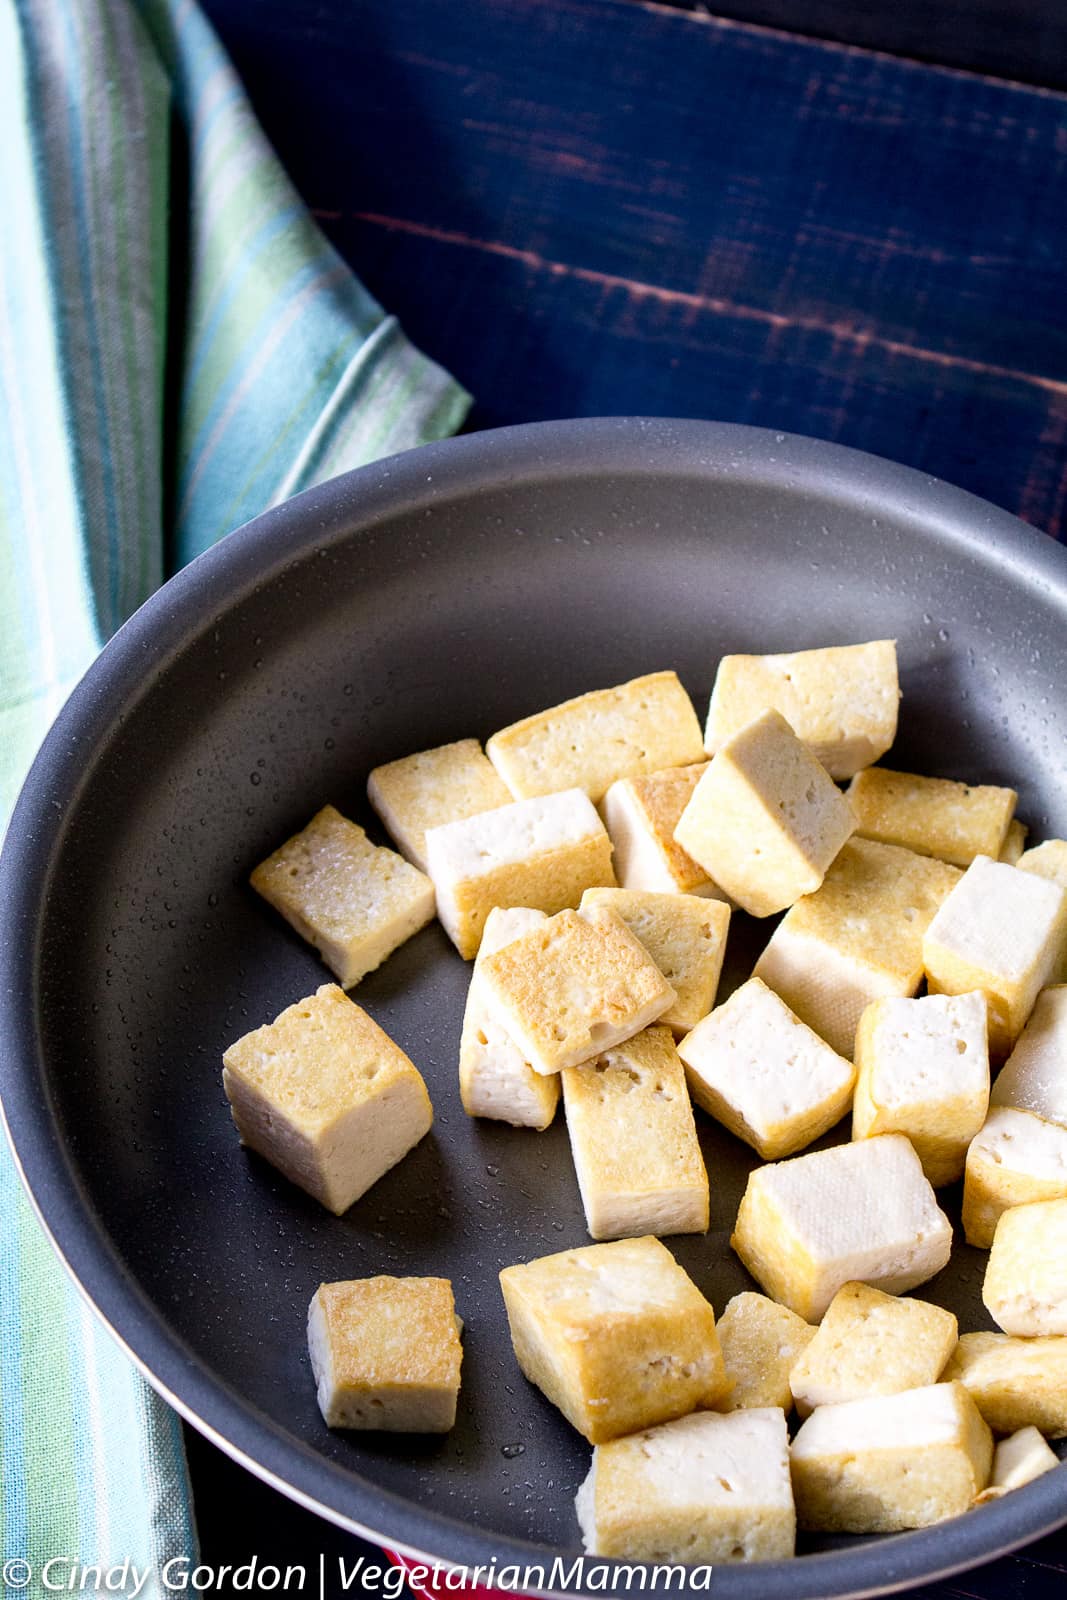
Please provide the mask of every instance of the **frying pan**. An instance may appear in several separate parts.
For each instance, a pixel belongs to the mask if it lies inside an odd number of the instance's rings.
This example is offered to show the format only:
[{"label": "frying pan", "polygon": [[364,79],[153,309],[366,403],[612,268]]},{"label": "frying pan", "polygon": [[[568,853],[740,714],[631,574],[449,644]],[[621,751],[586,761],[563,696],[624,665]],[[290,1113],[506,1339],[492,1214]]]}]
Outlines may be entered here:
[{"label": "frying pan", "polygon": [[[356,996],[424,1071],[437,1112],[433,1132],[342,1218],[334,1218],[236,1143],[219,1077],[224,1046],[327,979],[317,959],[247,887],[248,870],[328,800],[382,837],[364,799],[369,768],[415,750],[493,729],[585,690],[673,665],[703,711],[720,655],[897,637],[904,693],[896,765],[1015,787],[1035,837],[1067,835],[1067,553],[1040,534],[962,492],[895,465],[820,442],[707,423],[610,419],[523,427],[436,444],[339,478],[256,519],[174,578],[124,626],[77,688],[44,745],[19,800],[0,863],[0,1036],[4,1109],[17,1157],[40,1215],[81,1288],[150,1378],[188,1419],[264,1478],[342,1525],[445,1562],[545,1567],[524,1586],[558,1591],[552,1558],[579,1550],[572,1495],[588,1467],[588,1448],[517,1371],[495,1277],[504,1264],[588,1242],[562,1120],[542,1135],[464,1117],[456,1088],[457,1041],[469,970],[433,924],[360,985]],[[303,1336],[307,1302],[319,1281],[383,1272],[449,1275],[467,1331],[458,1426],[443,1440],[329,1433],[317,1413]],[[877,1593],[943,1575],[1006,1551],[1067,1520],[1067,1474],[1055,1472],[985,1508],[931,1529],[879,1540],[807,1539],[797,1562],[716,1571],[720,1600]],[[750,1282],[726,1242],[752,1154],[701,1115],[712,1188],[711,1232],[670,1244],[716,1307]],[[990,1327],[979,1299],[984,1257],[960,1244],[949,1267],[921,1292],[958,1312],[962,1329]],[[770,927],[736,917],[721,996],[746,977]]]}]

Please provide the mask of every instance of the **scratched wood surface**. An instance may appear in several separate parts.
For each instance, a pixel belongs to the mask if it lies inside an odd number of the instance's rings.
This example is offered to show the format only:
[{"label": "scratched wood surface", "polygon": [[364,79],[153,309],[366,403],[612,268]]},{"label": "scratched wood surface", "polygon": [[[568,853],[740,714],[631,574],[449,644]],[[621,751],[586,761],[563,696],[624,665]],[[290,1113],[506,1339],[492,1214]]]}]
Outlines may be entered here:
[{"label": "scratched wood surface", "polygon": [[[345,256],[424,347],[452,368],[477,396],[476,426],[599,412],[695,415],[815,434],[896,458],[960,484],[1067,538],[1067,327],[1063,262],[1067,251],[1067,97],[717,20],[679,7],[608,0],[204,0],[299,188]],[[358,1543],[272,1493],[196,1437],[189,1443],[205,1559],[299,1561],[350,1554]],[[926,1600],[1050,1600],[1064,1590],[1067,1532],[950,1582],[912,1591]],[[1007,0],[982,0],[980,14],[1003,20]],[[1026,0],[1018,24],[1054,11]],[[914,0],[901,0],[904,19],[919,16]]]}]

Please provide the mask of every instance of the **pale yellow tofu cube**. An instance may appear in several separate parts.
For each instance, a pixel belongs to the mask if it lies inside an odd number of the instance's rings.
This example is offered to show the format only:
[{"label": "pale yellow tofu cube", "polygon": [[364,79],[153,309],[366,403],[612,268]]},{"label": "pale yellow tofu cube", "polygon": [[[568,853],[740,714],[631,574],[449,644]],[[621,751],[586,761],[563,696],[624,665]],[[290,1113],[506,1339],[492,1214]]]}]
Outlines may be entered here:
[{"label": "pale yellow tofu cube", "polygon": [[641,776],[664,768],[694,763],[703,759],[702,733],[692,703],[674,671],[660,671],[608,689],[589,692],[500,730],[487,741],[486,752],[515,799],[524,799],[573,787],[583,789],[593,801],[599,801],[611,785],[621,778]]},{"label": "pale yellow tofu cube", "polygon": [[793,1404],[789,1373],[817,1330],[787,1308],[759,1293],[744,1290],[728,1302],[718,1320],[717,1327],[727,1375],[733,1386],[719,1408],[726,1411],[773,1406],[788,1412]]},{"label": "pale yellow tofu cube", "polygon": [[926,1526],[969,1510],[989,1479],[993,1453],[992,1435],[963,1385],[947,1382],[903,1392],[820,1407],[802,1424],[791,1446],[790,1461],[799,1527],[823,1532],[888,1533]]},{"label": "pale yellow tofu cube", "polygon": [[696,1103],[769,1161],[797,1152],[836,1124],[851,1106],[855,1074],[854,1065],[837,1054],[793,1013],[759,978],[751,978],[679,1043],[679,1054],[685,1064],[690,1090]]},{"label": "pale yellow tofu cube", "polygon": [[425,850],[425,833],[429,828],[460,820],[509,804],[514,799],[475,739],[468,739],[416,753],[372,769],[367,782],[368,799],[403,854],[424,872],[428,871]]},{"label": "pale yellow tofu cube", "polygon": [[251,872],[250,884],[314,947],[345,989],[353,987],[364,975],[378,967],[392,951],[427,924],[434,916],[434,890],[429,878],[393,851],[372,844],[362,828],[346,819],[333,806],[325,806],[308,825]]},{"label": "pale yellow tofu cube", "polygon": [[444,1433],[455,1425],[462,1352],[451,1284],[447,1279],[379,1277],[321,1284],[311,1302],[308,1317],[308,1344],[320,1411],[329,1427],[397,1432]]},{"label": "pale yellow tofu cube", "polygon": [[500,1278],[515,1354],[523,1372],[591,1443],[597,1444],[720,1402],[728,1387],[711,1306],[660,1241],[652,1237],[582,1247],[503,1269]]},{"label": "pale yellow tofu cube", "polygon": [[1013,1047],[1041,989],[1054,978],[1067,943],[1067,890],[1033,874],[979,855],[946,898],[923,936],[923,959],[931,992],[955,994],[982,989],[989,1004],[989,1045],[991,1058],[1003,1058]]},{"label": "pale yellow tofu cube", "polygon": [[907,848],[919,854],[939,858],[965,868],[980,854],[998,858],[1004,846],[1018,800],[1014,789],[965,783],[872,767],[854,776],[847,793],[855,815],[857,835]]},{"label": "pale yellow tofu cube", "polygon": [[438,917],[464,960],[476,956],[487,916],[494,907],[525,907],[551,914],[577,905],[586,887],[615,885],[610,840],[591,802],[582,791],[575,789],[514,803],[468,818],[426,830],[427,865],[436,891]]},{"label": "pale yellow tofu cube", "polygon": [[978,1497],[978,1503],[984,1503],[1033,1481],[1061,1463],[1036,1427],[1030,1426],[1020,1430],[1001,1441],[995,1446],[991,1483]]},{"label": "pale yellow tofu cube", "polygon": [[1003,1212],[996,1225],[983,1283],[982,1300],[994,1321],[1005,1333],[1021,1337],[1067,1334],[1067,1199],[1063,1198],[1020,1205]]},{"label": "pale yellow tofu cube", "polygon": [[710,704],[704,746],[712,755],[750,721],[769,708],[779,711],[834,779],[844,780],[880,758],[891,746],[896,734],[900,695],[895,640],[881,640],[846,646],[837,646],[765,656],[731,655],[720,661]]},{"label": "pale yellow tofu cube", "polygon": [[891,1295],[864,1283],[852,1282],[843,1286],[833,1298],[814,1337],[799,1357],[790,1374],[790,1385],[799,1415],[806,1418],[816,1407],[925,1387],[937,1382],[958,1341],[957,1318],[950,1312],[925,1301]]},{"label": "pale yellow tofu cube", "polygon": [[857,1026],[867,1004],[885,995],[915,996],[923,979],[922,938],[927,925],[961,874],[957,868],[894,846],[853,838],[846,844],[831,867],[821,888],[792,907],[777,927],[753,970],[793,1011],[841,1055],[852,1060]]},{"label": "pale yellow tofu cube", "polygon": [[489,913],[470,982],[461,1035],[459,1073],[461,1100],[467,1114],[543,1131],[554,1119],[560,1091],[559,1077],[535,1072],[516,1043],[489,1010],[479,979],[479,962],[546,920],[545,913],[525,908],[495,908]]},{"label": "pale yellow tofu cube", "polygon": [[723,1415],[696,1413],[596,1447],[590,1471],[574,1502],[585,1548],[590,1555],[654,1563],[713,1565],[786,1559],[794,1555],[795,1521],[785,1417],[781,1409],[764,1408]]},{"label": "pale yellow tofu cube", "polygon": [[917,998],[886,998],[873,1002],[862,1015],[856,1039],[855,1060],[858,1073],[853,1114],[853,1139],[862,1139],[890,1131],[906,1134],[914,1145],[928,1179],[936,1187],[956,1181],[963,1173],[968,1145],[985,1121],[990,1093],[986,999],[981,992],[953,996],[934,995]]},{"label": "pale yellow tofu cube", "polygon": [[701,762],[633,778],[621,779],[611,785],[599,806],[614,848],[614,868],[620,885],[627,889],[669,893],[684,893],[723,899],[723,893],[674,838],[674,830],[707,764]]},{"label": "pale yellow tofu cube", "polygon": [[1046,841],[1025,851],[1019,858],[1017,864],[1019,868],[1056,883],[1067,890],[1067,841],[1055,839]]},{"label": "pale yellow tofu cube", "polygon": [[1014,817],[1010,824],[998,858],[1002,862],[1012,865],[1018,865],[1026,849],[1026,842],[1029,830],[1026,826]]},{"label": "pale yellow tofu cube", "polygon": [[669,1028],[654,1025],[584,1065],[567,1069],[560,1075],[571,1148],[589,1233],[597,1241],[637,1236],[706,1232],[709,1224],[709,1185],[681,1063]]},{"label": "pale yellow tofu cube", "polygon": [[979,1248],[989,1249],[1001,1214],[1012,1207],[1046,1199],[1067,1198],[1067,1128],[1011,1107],[994,1105],[980,1133],[972,1140],[967,1153],[961,1218],[968,1243]]},{"label": "pale yellow tofu cube", "polygon": [[224,1054],[223,1084],[240,1140],[333,1212],[341,1214],[426,1135],[434,1116],[426,1086],[416,1067],[382,1029],[335,985],[324,985],[315,994],[288,1007],[274,1021],[239,1038]]},{"label": "pale yellow tofu cube", "polygon": [[585,892],[580,905],[581,914],[595,922],[606,914],[617,914],[642,945],[675,991],[676,1001],[658,1020],[678,1035],[687,1033],[709,1012],[714,1003],[723,962],[731,910],[724,902],[689,895],[618,889],[592,889]]},{"label": "pale yellow tofu cube", "polygon": [[855,828],[851,807],[823,768],[777,710],[762,713],[723,744],[700,779],[676,827],[675,838],[725,892],[750,914],[763,917],[782,910],[819,887],[827,869]]},{"label": "pale yellow tofu cube", "polygon": [[981,1332],[963,1334],[943,1376],[945,1381],[956,1380],[964,1384],[991,1428],[1000,1433],[1010,1433],[1032,1424],[1049,1438],[1067,1437],[1067,1336],[1019,1338],[1000,1333]]},{"label": "pale yellow tofu cube", "polygon": [[991,1104],[1028,1111],[1045,1119],[1067,1127],[1067,985],[1056,985],[1040,992],[1028,1019],[1011,1053],[994,1082],[991,1094]]},{"label": "pale yellow tofu cube", "polygon": [[575,911],[563,911],[487,958],[481,964],[480,979],[491,1012],[504,1027],[536,1071],[551,1074],[587,1061],[638,1033],[661,1016],[675,1002],[675,992],[643,948],[618,917],[606,915],[595,923]]},{"label": "pale yellow tofu cube", "polygon": [[910,1142],[903,1135],[886,1136],[839,1146],[758,1168],[750,1174],[730,1242],[751,1274],[770,1296],[810,1322],[820,1320],[838,1290],[850,1280],[874,1284],[892,1294],[901,1293],[933,1277],[949,1260],[952,1234],[950,1222],[940,1209]]}]

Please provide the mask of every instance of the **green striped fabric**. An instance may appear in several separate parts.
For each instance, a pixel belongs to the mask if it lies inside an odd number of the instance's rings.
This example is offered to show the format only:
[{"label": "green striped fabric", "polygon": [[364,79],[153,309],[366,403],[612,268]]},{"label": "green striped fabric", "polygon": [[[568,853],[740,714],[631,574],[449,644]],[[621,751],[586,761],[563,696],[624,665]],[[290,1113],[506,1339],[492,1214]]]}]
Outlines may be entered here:
[{"label": "green striped fabric", "polygon": [[[262,134],[227,58],[193,0],[0,0],[0,670],[0,827],[43,732],[96,651],[168,573],[268,506],[332,474],[456,430],[469,399],[448,375],[413,348],[316,229]],[[46,1594],[40,1566],[49,1556],[152,1573],[141,1594],[162,1594],[162,1563],[193,1552],[195,1541],[179,1426],[68,1285],[24,1198],[7,1151],[0,1151],[0,1515],[3,1560],[28,1560],[35,1574],[24,1594]]]}]

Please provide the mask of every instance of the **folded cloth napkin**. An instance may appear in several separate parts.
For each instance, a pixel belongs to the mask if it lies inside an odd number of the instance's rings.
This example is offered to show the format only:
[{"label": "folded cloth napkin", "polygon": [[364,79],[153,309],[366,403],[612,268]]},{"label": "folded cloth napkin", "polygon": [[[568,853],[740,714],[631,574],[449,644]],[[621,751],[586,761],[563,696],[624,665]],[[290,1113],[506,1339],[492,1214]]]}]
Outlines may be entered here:
[{"label": "folded cloth napkin", "polygon": [[[105,640],[173,569],[264,508],[335,473],[456,430],[469,399],[451,378],[406,341],[397,323],[367,294],[311,220],[261,132],[226,55],[193,0],[0,0],[0,155],[4,216],[0,236],[0,829],[39,740],[67,694]],[[40,1566],[49,1557],[151,1571],[143,1596],[164,1592],[158,1575],[166,1559],[193,1554],[195,1537],[179,1426],[69,1285],[24,1198],[6,1149],[0,1149],[1,1559],[29,1562],[35,1575],[23,1593],[44,1595]]]}]

